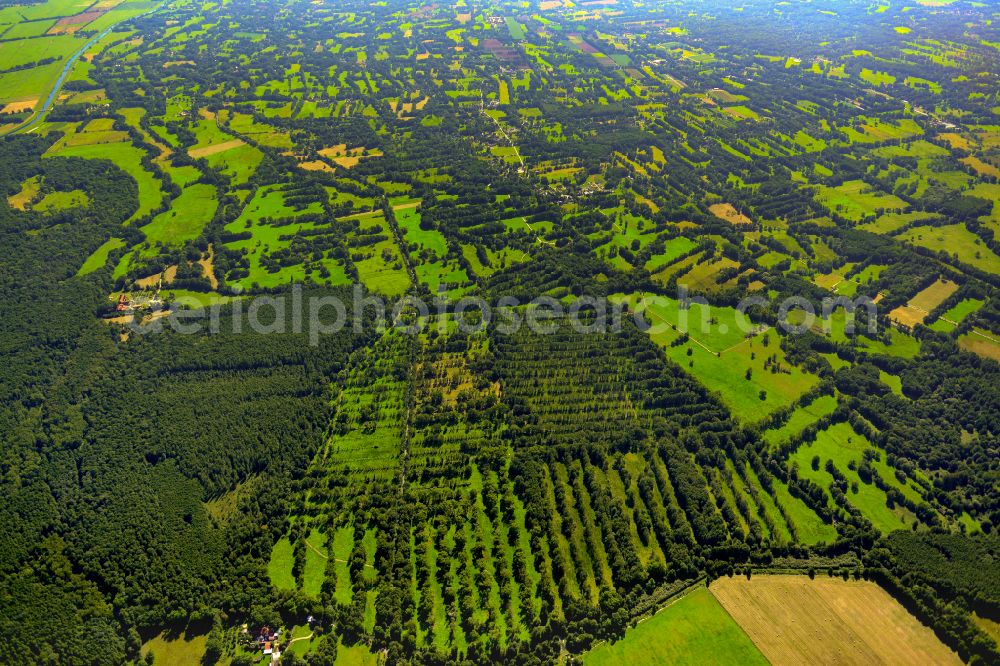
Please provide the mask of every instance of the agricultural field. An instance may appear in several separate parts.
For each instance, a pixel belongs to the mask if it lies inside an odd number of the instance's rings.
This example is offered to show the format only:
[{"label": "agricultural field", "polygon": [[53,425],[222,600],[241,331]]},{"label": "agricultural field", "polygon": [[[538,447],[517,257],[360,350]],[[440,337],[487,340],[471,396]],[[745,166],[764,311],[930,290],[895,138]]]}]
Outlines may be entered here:
[{"label": "agricultural field", "polygon": [[804,576],[761,575],[746,579],[738,576],[720,579],[712,583],[711,593],[771,664],[797,664],[835,659],[839,663],[915,663],[960,664],[958,655],[941,643],[930,628],[922,624],[884,590],[873,583],[817,575],[814,580]]},{"label": "agricultural field", "polygon": [[983,244],[981,239],[962,225],[946,225],[941,227],[919,226],[914,227],[899,235],[899,240],[936,251],[942,251],[956,261],[990,273],[1000,273],[1000,256]]},{"label": "agricultural field", "polygon": [[[16,527],[0,536],[0,662],[267,664],[275,650],[290,664],[705,663],[879,662],[895,649],[911,663],[1000,662],[1000,648],[986,639],[1000,610],[991,570],[958,565],[999,556],[1000,490],[995,480],[1000,378],[999,26],[992,3],[716,3],[610,0],[473,3],[289,0],[249,3],[136,0],[11,0],[0,7],[0,333],[0,517]],[[889,591],[945,641],[937,644],[885,595]],[[956,565],[923,572],[938,552]]]},{"label": "agricultural field", "polygon": [[895,196],[881,192],[860,180],[846,182],[836,187],[820,187],[815,198],[829,211],[853,222],[859,222],[867,218],[874,217],[884,211],[901,211],[908,207],[907,203]]},{"label": "agricultural field", "polygon": [[933,310],[958,290],[959,285],[945,280],[939,280],[916,294],[903,306],[898,307],[890,313],[890,317],[894,322],[911,329],[915,324],[922,323]]},{"label": "agricultural field", "polygon": [[701,585],[624,634],[624,638],[612,644],[600,645],[586,654],[584,664],[591,666],[628,663],[645,665],[722,663],[765,664],[769,663],[744,632],[719,603],[712,592]]},{"label": "agricultural field", "polygon": [[791,404],[818,383],[818,378],[787,362],[781,346],[779,332],[743,317],[732,308],[712,308],[696,305],[683,310],[675,299],[638,293],[627,299],[636,310],[643,313],[651,326],[649,332],[652,340],[663,347],[670,358],[711,390],[717,391],[735,415],[750,422],[758,421],[777,409]]}]

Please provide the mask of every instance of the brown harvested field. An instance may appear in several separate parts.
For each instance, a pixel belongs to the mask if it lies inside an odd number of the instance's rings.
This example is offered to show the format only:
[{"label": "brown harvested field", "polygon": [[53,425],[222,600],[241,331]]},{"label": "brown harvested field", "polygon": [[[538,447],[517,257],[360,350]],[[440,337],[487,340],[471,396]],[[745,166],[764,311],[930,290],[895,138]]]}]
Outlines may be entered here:
[{"label": "brown harvested field", "polygon": [[930,312],[958,290],[959,285],[950,281],[940,279],[917,294],[908,302],[907,306]]},{"label": "brown harvested field", "polygon": [[39,99],[31,99],[29,100],[11,102],[5,105],[0,112],[2,114],[22,112],[25,111],[33,110]]},{"label": "brown harvested field", "polygon": [[941,133],[936,137],[949,143],[950,147],[954,149],[967,150],[970,148],[970,142],[964,137],[956,133]]},{"label": "brown harvested field", "polygon": [[320,160],[315,160],[313,161],[303,161],[298,164],[299,168],[308,171],[326,171],[331,172],[335,170],[327,163]]},{"label": "brown harvested field", "polygon": [[339,157],[329,158],[336,164],[344,168],[349,169],[358,164],[361,159],[359,156],[343,156]]},{"label": "brown harvested field", "polygon": [[335,157],[347,154],[347,148],[346,144],[338,144],[318,151],[318,153],[324,157]]},{"label": "brown harvested field", "polygon": [[974,329],[959,339],[957,344],[962,348],[985,358],[989,358],[994,360],[1000,362],[1000,342],[989,332],[978,329]]},{"label": "brown harvested field", "polygon": [[243,141],[239,139],[235,139],[225,142],[187,151],[191,158],[198,158],[207,157],[213,155],[244,145]]},{"label": "brown harvested field", "polygon": [[318,150],[320,155],[330,160],[341,167],[348,169],[358,164],[362,158],[378,157],[382,155],[381,151],[377,149],[368,150],[363,147],[359,147],[348,149],[345,143]]},{"label": "brown harvested field", "polygon": [[905,326],[912,328],[915,324],[923,322],[932,310],[942,303],[958,289],[959,285],[953,282],[940,279],[917,294],[905,305],[895,308],[889,315],[891,320]]},{"label": "brown harvested field", "polygon": [[214,246],[209,244],[207,253],[197,262],[202,267],[203,276],[208,279],[213,290],[218,289],[219,284],[216,276],[214,272]]},{"label": "brown harvested field", "polygon": [[136,286],[145,289],[149,289],[159,285],[162,278],[164,284],[169,284],[175,279],[178,266],[171,266],[161,273],[157,273],[135,281]]},{"label": "brown harvested field", "polygon": [[20,191],[7,197],[8,204],[13,208],[24,211],[39,198],[41,183],[40,178],[36,176],[29,179],[23,183]]},{"label": "brown harvested field", "polygon": [[49,30],[47,34],[54,34],[71,33],[75,32],[85,25],[99,18],[105,14],[107,10],[102,9],[94,11],[86,11],[76,15],[62,18]]},{"label": "brown harvested field", "polygon": [[727,104],[732,104],[741,101],[741,98],[721,88],[714,88],[709,90],[707,94],[714,99]]},{"label": "brown harvested field", "polygon": [[539,8],[541,11],[545,11],[557,8],[562,6],[562,0],[542,0],[539,4]]},{"label": "brown harvested field", "polygon": [[721,219],[735,225],[749,225],[753,223],[749,218],[735,209],[732,204],[726,203],[719,203],[709,206],[709,210],[712,214]]},{"label": "brown harvested field", "polygon": [[981,176],[996,178],[1000,178],[1000,169],[977,158],[978,157],[969,156],[958,160],[962,163],[972,168]]},{"label": "brown harvested field", "polygon": [[890,312],[889,317],[891,321],[906,327],[912,328],[917,324],[923,322],[927,316],[927,312],[921,311],[904,305],[896,308]]},{"label": "brown harvested field", "polygon": [[742,577],[723,578],[711,583],[711,591],[769,661],[776,666],[806,664],[868,665],[879,664],[910,666],[921,664],[961,664],[959,657],[940,641],[931,629],[923,625],[884,590],[874,583],[819,576],[814,581],[805,576],[783,575],[758,575],[749,580]]}]

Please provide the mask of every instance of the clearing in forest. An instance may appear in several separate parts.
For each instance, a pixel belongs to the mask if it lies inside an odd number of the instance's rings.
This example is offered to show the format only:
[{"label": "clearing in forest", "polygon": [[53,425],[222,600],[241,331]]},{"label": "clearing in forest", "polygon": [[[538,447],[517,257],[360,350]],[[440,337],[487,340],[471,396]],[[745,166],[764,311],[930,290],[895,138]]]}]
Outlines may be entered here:
[{"label": "clearing in forest", "polygon": [[918,323],[922,323],[930,313],[934,309],[952,295],[959,287],[956,283],[940,279],[917,294],[905,305],[896,308],[890,314],[890,319],[899,324],[911,327]]},{"label": "clearing in forest", "polygon": [[715,216],[725,221],[735,225],[749,225],[753,223],[747,216],[737,211],[733,205],[728,203],[718,203],[709,206],[709,211]]}]

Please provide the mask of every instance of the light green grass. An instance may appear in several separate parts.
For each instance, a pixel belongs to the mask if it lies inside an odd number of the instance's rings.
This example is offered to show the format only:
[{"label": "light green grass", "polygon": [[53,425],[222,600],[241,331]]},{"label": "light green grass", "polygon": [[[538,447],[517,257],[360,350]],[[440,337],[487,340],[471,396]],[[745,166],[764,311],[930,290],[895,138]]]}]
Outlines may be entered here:
[{"label": "light green grass", "polygon": [[288,537],[283,537],[273,546],[268,566],[268,574],[273,587],[284,590],[296,590],[295,580],[292,574],[293,560],[293,547]]},{"label": "light green grass", "polygon": [[817,398],[807,405],[797,408],[789,417],[785,424],[776,429],[769,429],[763,433],[763,439],[774,447],[800,433],[807,427],[825,416],[830,414],[836,409],[837,401],[834,396],[824,395]]},{"label": "light green grass", "polygon": [[893,393],[899,396],[903,396],[901,379],[898,375],[894,375],[881,370],[879,372],[880,381],[889,386]]},{"label": "light green grass", "polygon": [[[747,319],[745,326],[734,308],[705,306],[695,303],[687,310],[681,310],[678,301],[666,297],[650,296],[643,301],[639,295],[628,296],[633,308],[645,312],[651,327],[647,332],[653,341],[662,347],[669,358],[695,377],[710,390],[715,391],[736,416],[748,422],[758,421],[777,409],[791,404],[819,382],[819,377],[788,363],[780,344],[779,331],[772,329],[765,332]],[[682,345],[671,345],[686,329],[691,339]],[[765,360],[771,357],[777,362],[765,368]],[[765,336],[769,344],[764,345]]]},{"label": "light green grass", "polygon": [[326,552],[327,533],[313,529],[307,537],[306,557],[303,572],[303,583],[302,588],[304,593],[310,596],[319,597],[325,577],[325,571],[327,564],[327,558],[323,556]]},{"label": "light green grass", "polygon": [[936,251],[943,250],[961,262],[990,273],[1000,274],[1000,258],[983,243],[979,237],[971,232],[962,223],[938,227],[924,226],[911,228],[899,236],[900,240]]},{"label": "light green grass", "polygon": [[334,593],[334,598],[337,603],[345,605],[350,604],[353,594],[352,582],[350,578],[348,563],[354,544],[354,528],[352,524],[338,528],[334,534],[332,549],[332,555],[336,560],[335,564],[336,582]]},{"label": "light green grass", "polygon": [[[853,488],[848,490],[847,497],[849,502],[880,531],[884,533],[908,527],[886,504],[886,493],[873,484],[867,484],[861,481],[856,471],[849,469],[849,462],[860,463],[863,450],[875,448],[867,438],[857,433],[849,423],[841,422],[819,432],[813,442],[800,448],[790,457],[789,462],[798,464],[800,476],[813,480],[825,489],[829,488],[833,478],[824,468],[827,460],[831,460],[838,471],[846,477],[849,483],[857,482],[858,492],[854,493]],[[872,465],[885,481],[893,486],[898,484],[892,471],[886,466],[880,469],[878,465]],[[820,456],[819,470],[812,470],[811,463],[814,456]],[[886,454],[881,451],[882,461]],[[906,495],[905,487],[901,488]]]},{"label": "light green grass", "polygon": [[957,324],[961,324],[966,317],[980,309],[986,303],[982,300],[973,298],[968,298],[963,300],[951,308],[928,327],[939,332],[949,332],[955,329]]},{"label": "light green grass", "polygon": [[834,526],[823,522],[819,515],[802,500],[792,495],[789,490],[787,485],[777,479],[773,479],[772,484],[775,499],[787,512],[796,528],[798,540],[807,545],[813,545],[819,543],[833,543],[838,536]]},{"label": "light green grass", "polygon": [[697,244],[693,240],[681,236],[669,240],[664,243],[664,250],[650,258],[645,264],[645,268],[652,273],[671,263],[681,256],[689,252],[695,248]]},{"label": "light green grass", "polygon": [[[249,263],[249,276],[235,281],[245,287],[255,284],[262,287],[273,287],[294,281],[301,282],[307,278],[304,264],[285,266],[274,272],[268,270],[261,264],[264,256],[288,247],[292,242],[289,237],[301,231],[316,228],[315,222],[294,222],[295,218],[302,215],[322,213],[322,206],[318,202],[310,204],[300,211],[286,204],[283,191],[280,187],[266,187],[257,190],[238,218],[226,226],[226,230],[233,233],[251,232],[252,237],[247,240],[235,241],[227,244],[228,248],[247,250]],[[348,280],[342,265],[334,259],[324,258],[320,261],[330,273],[329,284],[346,284]],[[275,220],[289,220],[288,224],[277,226],[264,223],[266,217]],[[313,279],[319,281],[314,274]]]},{"label": "light green grass", "polygon": [[98,144],[62,147],[56,153],[47,153],[47,155],[63,156],[67,157],[74,156],[89,159],[102,159],[109,160],[135,180],[138,186],[139,206],[135,214],[129,219],[137,219],[149,213],[160,205],[163,195],[160,181],[142,166],[141,161],[145,153],[128,142]]},{"label": "light green grass", "polygon": [[177,198],[172,201],[170,209],[157,216],[142,229],[150,243],[162,243],[166,245],[180,245],[201,235],[202,230],[211,220],[215,213],[218,204],[214,185],[196,184],[185,188]]},{"label": "light green grass", "polygon": [[81,190],[73,190],[68,192],[57,191],[48,193],[37,203],[33,207],[33,209],[42,212],[48,212],[89,206],[89,198],[86,193]]},{"label": "light green grass", "polygon": [[[415,243],[421,248],[417,251],[418,255],[421,250],[426,250],[438,257],[444,257],[447,253],[447,241],[443,234],[436,229],[426,230],[420,228],[420,214],[418,208],[408,207],[395,210],[394,215],[406,242]],[[405,201],[402,205],[409,205],[413,202]]]},{"label": "light green grass", "polygon": [[864,181],[858,180],[845,182],[835,187],[819,186],[815,197],[817,201],[831,211],[853,221],[859,221],[868,216],[874,215],[878,209],[905,209],[909,204],[894,195],[884,193],[874,189]]},{"label": "light green grass", "polygon": [[193,664],[200,664],[205,653],[208,636],[207,634],[192,636],[182,635],[176,638],[168,640],[164,634],[160,634],[142,645],[141,653],[144,657],[152,652],[156,666],[189,666]]},{"label": "light green grass", "polygon": [[378,657],[362,644],[350,646],[346,646],[341,643],[338,647],[337,658],[335,662],[335,666],[376,666],[380,663]]},{"label": "light green grass", "polygon": [[934,219],[941,216],[935,213],[922,212],[918,212],[890,213],[886,213],[877,217],[873,222],[866,223],[858,226],[858,228],[867,231],[880,234],[890,234],[914,222]]},{"label": "light green grass", "polygon": [[[826,321],[817,317],[811,329],[814,333],[825,335],[835,342],[842,343],[856,344],[857,348],[870,353],[894,356],[905,358],[914,358],[920,351],[920,341],[912,336],[893,327],[885,331],[888,337],[888,343],[882,340],[866,337],[868,331],[863,309],[861,313],[861,320],[855,320],[855,332],[859,334],[850,339],[846,334],[846,328],[848,317],[843,308],[837,308]],[[795,323],[795,313],[791,312],[788,320]],[[878,335],[882,334],[883,330],[876,330]]]},{"label": "light green grass", "polygon": [[893,76],[883,72],[874,71],[867,68],[863,68],[859,76],[862,80],[875,86],[889,85],[895,82],[896,78]]},{"label": "light green grass", "polygon": [[124,246],[125,244],[123,240],[119,238],[111,238],[94,251],[82,265],[77,274],[79,276],[88,274],[102,267],[107,263],[108,257],[111,252]]},{"label": "light green grass", "polygon": [[584,666],[635,666],[729,664],[764,664],[768,663],[746,634],[718,602],[707,588],[699,586],[651,618],[626,631],[625,636],[615,643],[599,645],[584,655]]}]

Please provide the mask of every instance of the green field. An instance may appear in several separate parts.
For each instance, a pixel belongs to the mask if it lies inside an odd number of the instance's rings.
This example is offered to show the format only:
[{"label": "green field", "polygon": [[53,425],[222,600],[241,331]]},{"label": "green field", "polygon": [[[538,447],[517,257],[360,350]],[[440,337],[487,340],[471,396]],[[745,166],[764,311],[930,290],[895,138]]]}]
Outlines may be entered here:
[{"label": "green field", "polygon": [[699,585],[663,610],[626,632],[625,637],[617,642],[597,646],[584,655],[584,665],[589,666],[606,666],[630,664],[645,666],[676,664],[768,664],[766,660],[735,621],[726,612],[707,588]]},{"label": "green field", "polygon": [[908,213],[886,213],[879,216],[872,222],[859,225],[859,229],[875,233],[886,234],[890,234],[914,222],[934,219],[940,216],[936,214],[924,212],[910,212]]},{"label": "green field", "polygon": [[117,238],[111,238],[91,254],[81,267],[77,274],[80,275],[85,275],[94,271],[106,265],[108,257],[111,252],[124,246],[124,240]]},{"label": "green field", "polygon": [[899,236],[900,240],[936,251],[943,250],[961,262],[990,273],[1000,274],[1000,258],[982,243],[981,239],[970,231],[963,225],[956,224],[937,227],[919,226],[910,229]]},{"label": "green field", "polygon": [[[619,0],[291,2],[14,0],[0,7],[0,135],[0,287],[0,302],[12,312],[0,334],[3,443],[0,515],[12,528],[0,551],[0,663],[144,663],[177,663],[270,661],[246,641],[265,625],[280,630],[287,661],[349,664],[762,663],[775,615],[759,614],[755,635],[716,591],[730,583],[810,570],[832,587],[877,565],[956,651],[976,663],[1000,663],[1000,654],[965,629],[965,608],[993,602],[985,572],[962,573],[946,591],[916,553],[931,543],[960,557],[991,539],[1000,498],[995,469],[1000,293],[1000,98],[996,3],[923,0],[913,3],[630,3]],[[828,320],[789,330],[837,298],[877,300],[876,326],[855,331],[842,300]],[[796,634],[797,663],[847,659],[832,630]],[[44,112],[34,118],[68,60],[91,40]],[[209,324],[191,335],[169,330],[172,311]],[[340,331],[316,330],[313,314],[331,314],[345,305]],[[464,296],[491,305],[484,330],[472,330],[478,307]],[[266,326],[284,305],[290,327]],[[414,318],[412,296],[430,307]],[[202,657],[222,640],[219,660]]]},{"label": "green field", "polygon": [[245,287],[256,284],[262,287],[271,287],[296,281],[303,282],[311,275],[314,281],[335,284],[347,283],[347,278],[341,263],[335,259],[327,257],[319,261],[329,274],[328,278],[322,279],[318,273],[307,273],[304,263],[300,263],[275,267],[267,265],[267,255],[285,250],[290,247],[296,234],[317,228],[313,220],[299,222],[295,220],[304,215],[319,215],[323,210],[320,203],[313,202],[301,209],[287,204],[285,189],[278,187],[259,188],[243,209],[239,217],[227,225],[226,230],[232,233],[250,233],[250,239],[232,241],[226,245],[230,248],[246,251],[249,264],[248,275],[238,281]]},{"label": "green field", "polygon": [[287,537],[283,537],[273,547],[267,569],[271,584],[278,589],[293,590],[297,587],[292,573],[293,563],[293,546]]},{"label": "green field", "polygon": [[60,156],[70,157],[74,156],[89,159],[102,159],[111,161],[136,181],[139,194],[139,206],[131,220],[137,219],[147,214],[159,206],[163,197],[160,181],[142,166],[143,152],[128,143],[101,144],[70,146],[62,147],[52,154]]},{"label": "green field", "polygon": [[837,405],[837,399],[833,396],[824,395],[817,398],[807,405],[796,408],[781,427],[764,431],[763,437],[770,445],[776,446],[790,439],[821,418],[830,414],[834,411]]},{"label": "green field", "polygon": [[696,247],[696,243],[685,237],[678,237],[665,242],[663,251],[651,257],[645,264],[645,269],[652,273],[656,272],[665,266],[673,262],[679,257],[691,251]]},{"label": "green field", "polygon": [[[647,319],[652,325],[649,331],[652,340],[663,348],[668,357],[718,394],[735,415],[749,422],[758,421],[777,409],[792,403],[819,381],[817,377],[788,362],[779,344],[780,334],[746,320],[741,321],[739,313],[733,308],[718,307],[712,308],[695,303],[687,310],[680,310],[678,301],[664,297],[643,298],[638,294],[627,298],[633,307],[647,313]],[[671,344],[685,332],[689,335],[691,341],[680,345]]]},{"label": "green field", "polygon": [[[818,433],[813,442],[798,449],[789,460],[797,465],[801,476],[815,480],[821,486],[827,489],[833,478],[824,468],[827,460],[832,461],[837,470],[846,477],[852,485],[847,495],[850,503],[854,506],[883,533],[898,529],[906,529],[910,525],[886,505],[886,493],[871,483],[864,482],[850,464],[860,462],[864,450],[873,450],[881,459],[872,463],[872,467],[885,482],[901,491],[904,495],[916,502],[921,500],[920,494],[909,485],[900,483],[895,477],[893,470],[885,462],[885,453],[876,449],[864,436],[860,435],[848,423],[838,423]],[[812,458],[819,455],[820,461],[818,470],[812,470]]]},{"label": "green field", "polygon": [[835,187],[819,186],[815,199],[829,210],[855,222],[874,215],[880,210],[905,209],[909,204],[895,196],[878,191],[863,181],[859,180],[845,182]]},{"label": "green field", "polygon": [[972,298],[963,299],[963,300],[948,310],[928,327],[939,332],[949,332],[955,329],[957,324],[961,324],[965,318],[977,311],[985,304],[983,300]]},{"label": "green field", "polygon": [[144,643],[141,651],[143,655],[152,654],[156,664],[166,666],[186,666],[201,663],[205,651],[208,635],[204,634],[192,636],[184,635],[168,638],[165,634],[161,634]]},{"label": "green field", "polygon": [[142,228],[148,242],[155,244],[178,245],[198,237],[206,224],[211,221],[218,204],[215,188],[210,185],[196,184],[183,189],[178,197],[172,201],[170,209],[154,218],[150,223]]}]

